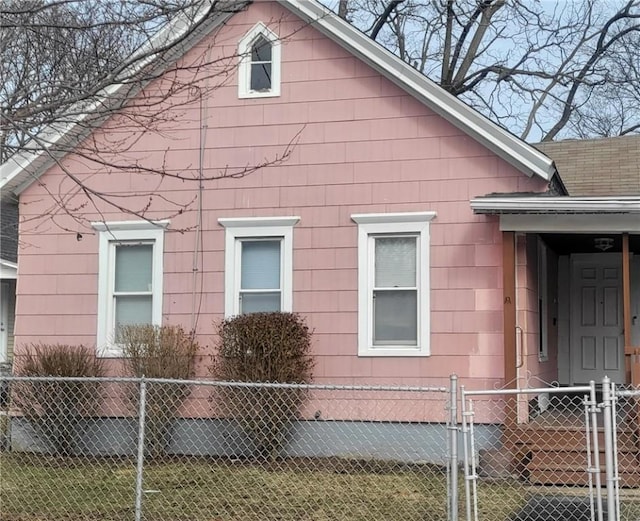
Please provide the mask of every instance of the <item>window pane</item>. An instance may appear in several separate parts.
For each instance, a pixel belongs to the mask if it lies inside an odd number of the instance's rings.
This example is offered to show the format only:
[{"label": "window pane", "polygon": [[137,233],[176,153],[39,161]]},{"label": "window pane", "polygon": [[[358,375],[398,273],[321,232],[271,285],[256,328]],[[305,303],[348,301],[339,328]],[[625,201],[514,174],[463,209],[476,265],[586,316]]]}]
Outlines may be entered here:
[{"label": "window pane", "polygon": [[392,290],[390,291],[374,291],[374,310],[373,345],[379,345],[417,345],[417,290]]},{"label": "window pane", "polygon": [[115,274],[115,292],[121,292],[152,291],[152,266],[153,244],[144,244],[142,245],[116,245]]},{"label": "window pane", "polygon": [[267,91],[271,89],[271,63],[263,63],[259,64],[251,64],[251,83],[250,88],[254,91]]},{"label": "window pane", "polygon": [[125,325],[148,324],[152,323],[152,295],[146,296],[115,296],[115,311],[116,333],[120,327]]},{"label": "window pane", "polygon": [[263,36],[259,36],[255,41],[252,47],[252,56],[251,61],[254,62],[260,61],[265,62],[271,62],[271,51],[272,49],[271,44],[268,39]]},{"label": "window pane", "polygon": [[390,287],[416,287],[416,249],[417,237],[375,237],[375,280],[374,285],[379,288]]},{"label": "window pane", "polygon": [[269,240],[267,241],[241,241],[241,289],[280,289],[280,254],[281,240]]},{"label": "window pane", "polygon": [[241,293],[240,298],[240,313],[242,314],[247,313],[264,312],[281,311],[281,301],[280,292],[276,293]]}]

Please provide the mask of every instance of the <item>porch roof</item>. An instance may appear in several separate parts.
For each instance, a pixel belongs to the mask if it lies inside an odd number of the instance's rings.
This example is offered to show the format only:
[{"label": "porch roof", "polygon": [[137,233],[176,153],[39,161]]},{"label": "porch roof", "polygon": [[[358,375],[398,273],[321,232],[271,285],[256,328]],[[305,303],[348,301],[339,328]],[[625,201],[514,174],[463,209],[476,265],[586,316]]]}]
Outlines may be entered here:
[{"label": "porch roof", "polygon": [[600,197],[585,197],[555,196],[546,194],[530,195],[500,194],[493,194],[485,196],[478,197],[471,200],[471,206],[475,214],[636,214],[640,213],[640,196]]},{"label": "porch roof", "polygon": [[580,234],[601,233],[640,233],[640,196],[612,197],[581,197],[521,194],[493,194],[472,199],[470,203],[475,214],[500,215],[500,230],[530,233],[576,233]]}]

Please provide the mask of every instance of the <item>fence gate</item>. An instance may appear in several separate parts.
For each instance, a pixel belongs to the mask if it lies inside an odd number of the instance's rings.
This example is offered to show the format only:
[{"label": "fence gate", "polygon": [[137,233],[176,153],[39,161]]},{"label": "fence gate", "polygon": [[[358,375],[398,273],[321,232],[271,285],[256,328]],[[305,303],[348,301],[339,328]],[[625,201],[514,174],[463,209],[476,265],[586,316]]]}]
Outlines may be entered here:
[{"label": "fence gate", "polygon": [[605,378],[602,383],[603,394],[604,434],[606,453],[606,476],[607,506],[608,519],[619,521],[638,521],[640,517],[640,389],[632,386],[623,386],[615,385]]},{"label": "fence gate", "polygon": [[605,521],[607,511],[604,468],[605,459],[602,403],[598,403],[595,383],[588,386],[469,391],[461,387],[461,419],[463,442],[464,479],[462,504],[466,521],[572,521],[576,520]]}]

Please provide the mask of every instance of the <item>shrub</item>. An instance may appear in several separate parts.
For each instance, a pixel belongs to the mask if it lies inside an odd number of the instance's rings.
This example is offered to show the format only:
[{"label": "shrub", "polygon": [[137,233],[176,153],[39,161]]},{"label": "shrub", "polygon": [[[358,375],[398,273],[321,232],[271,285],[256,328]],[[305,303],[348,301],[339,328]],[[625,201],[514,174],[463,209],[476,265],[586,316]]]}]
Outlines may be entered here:
[{"label": "shrub", "polygon": [[[132,325],[123,327],[120,331],[119,342],[122,346],[125,367],[131,376],[164,379],[186,380],[193,377],[195,357],[199,347],[192,335],[187,333],[179,326]],[[191,385],[184,383],[148,383],[146,389],[145,451],[149,457],[157,457],[165,454],[169,442],[171,426],[181,406],[191,393]],[[137,412],[139,407],[139,389],[136,385],[130,389],[129,397],[132,408]]]},{"label": "shrub", "polygon": [[[314,362],[310,353],[311,345],[311,332],[302,317],[292,313],[271,312],[242,315],[224,320],[217,325],[218,349],[210,369],[215,379],[232,382],[277,383],[307,383],[311,381]],[[238,421],[240,426],[250,437],[254,457],[272,460],[278,457],[284,443],[289,426],[296,416],[305,398],[304,388],[237,387],[224,386],[217,389],[219,412]]]},{"label": "shrub", "polygon": [[[46,445],[48,451],[55,455],[66,456],[73,454],[74,442],[79,424],[83,419],[96,413],[101,401],[101,383],[94,381],[18,381],[12,387],[11,396],[13,403],[30,423],[38,436]],[[104,375],[103,359],[97,357],[94,350],[81,345],[75,346],[60,344],[31,344],[18,359],[15,375],[19,376],[36,377],[99,377]]]}]

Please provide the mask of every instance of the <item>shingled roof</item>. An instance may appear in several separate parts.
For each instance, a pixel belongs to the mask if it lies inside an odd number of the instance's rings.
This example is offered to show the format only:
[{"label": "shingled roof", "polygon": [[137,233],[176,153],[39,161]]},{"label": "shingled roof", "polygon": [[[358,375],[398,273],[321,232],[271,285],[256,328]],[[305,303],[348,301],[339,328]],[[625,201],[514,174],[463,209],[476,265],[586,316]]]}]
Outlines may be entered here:
[{"label": "shingled roof", "polygon": [[640,135],[584,140],[571,140],[543,143],[534,146],[554,160],[560,176],[570,195],[575,197],[594,196],[625,196],[640,195]]}]

